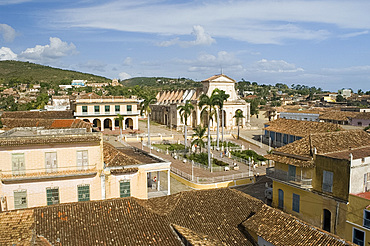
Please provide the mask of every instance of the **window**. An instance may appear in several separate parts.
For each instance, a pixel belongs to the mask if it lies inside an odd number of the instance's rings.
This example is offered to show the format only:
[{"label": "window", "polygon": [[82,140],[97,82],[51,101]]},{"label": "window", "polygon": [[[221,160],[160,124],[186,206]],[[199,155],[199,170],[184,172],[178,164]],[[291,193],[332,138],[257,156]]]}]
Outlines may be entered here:
[{"label": "window", "polygon": [[100,111],[100,107],[98,106],[94,106],[94,111],[95,113],[99,113]]},{"label": "window", "polygon": [[27,208],[27,191],[25,190],[21,191],[14,191],[14,208],[16,209],[20,209]]},{"label": "window", "polygon": [[50,173],[51,172],[56,172],[57,170],[57,153],[55,152],[49,152],[45,153],[45,164],[46,172]]},{"label": "window", "polygon": [[364,231],[358,230],[360,229],[353,228],[353,243],[354,243],[360,246],[364,246],[364,238],[365,234]]},{"label": "window", "polygon": [[87,113],[87,106],[82,106],[82,111],[83,113]]},{"label": "window", "polygon": [[86,150],[82,150],[84,151],[77,151],[77,169],[80,170],[87,170],[88,168],[88,151]]},{"label": "window", "polygon": [[90,199],[90,186],[88,185],[80,185],[76,188],[78,188],[78,201],[89,201]]},{"label": "window", "polygon": [[130,181],[128,180],[122,180],[124,181],[120,181],[120,196],[121,198],[125,197],[129,197],[130,195]]},{"label": "window", "polygon": [[58,204],[60,203],[59,198],[59,188],[46,188],[47,204],[48,205]]},{"label": "window", "polygon": [[364,210],[363,226],[367,228],[370,228],[370,211],[366,210]]},{"label": "window", "polygon": [[110,113],[110,106],[109,105],[105,105],[105,111],[106,113]]},{"label": "window", "polygon": [[127,105],[127,112],[131,112],[132,110],[132,105]]},{"label": "window", "polygon": [[12,154],[12,171],[13,175],[24,175],[25,173],[25,164],[24,153],[15,154]]},{"label": "window", "polygon": [[278,208],[283,209],[284,209],[284,194],[283,190],[279,189],[278,192]]},{"label": "window", "polygon": [[115,105],[115,110],[116,114],[118,112],[120,112],[120,105]]},{"label": "window", "polygon": [[295,181],[296,177],[296,167],[291,165],[289,165],[288,170],[288,175],[289,181]]},{"label": "window", "polygon": [[333,184],[333,172],[327,171],[324,170],[323,173],[323,183],[322,190],[326,192],[332,192]]},{"label": "window", "polygon": [[364,176],[364,192],[370,191],[370,173],[365,173]]},{"label": "window", "polygon": [[294,193],[293,194],[293,199],[292,210],[298,213],[299,213],[300,203],[300,195],[298,195]]}]

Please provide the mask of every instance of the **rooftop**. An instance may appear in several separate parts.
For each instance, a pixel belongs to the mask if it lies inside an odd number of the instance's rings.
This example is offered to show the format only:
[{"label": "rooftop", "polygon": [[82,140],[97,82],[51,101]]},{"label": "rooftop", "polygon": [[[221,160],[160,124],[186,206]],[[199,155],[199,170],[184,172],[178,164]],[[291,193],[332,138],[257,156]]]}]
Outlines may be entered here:
[{"label": "rooftop", "polygon": [[355,159],[359,159],[363,158],[368,157],[370,156],[370,145],[366,146],[365,146],[357,148],[353,148],[346,150],[339,151],[323,154],[326,156],[327,156],[339,159],[349,159],[350,154],[352,154],[352,158]]},{"label": "rooftop", "polygon": [[[0,227],[0,244],[26,241],[29,237],[23,239],[24,235],[32,234],[54,245],[94,245],[98,243],[103,245],[124,243],[128,245],[183,245],[179,238],[183,238],[194,245],[256,245],[249,232],[255,233],[276,245],[355,245],[320,229],[303,222],[295,217],[269,207],[258,200],[237,190],[224,188],[218,189],[191,191],[179,193],[174,195],[146,200],[137,199],[132,197],[99,201],[80,202],[42,207],[33,209],[33,214],[24,219],[22,224],[30,225],[23,230],[15,220],[7,227]],[[14,217],[17,212],[3,213],[3,220]],[[4,241],[10,237],[12,241]]]},{"label": "rooftop", "polygon": [[304,121],[289,119],[279,118],[279,119],[266,123],[267,127],[263,128],[266,130],[281,133],[292,135],[296,136],[305,137],[311,134],[327,132],[331,132],[345,130],[338,125],[330,123],[322,122]]},{"label": "rooftop", "polygon": [[265,156],[267,158],[278,162],[297,166],[308,167],[314,167],[313,154],[316,148],[316,153],[322,155],[335,152],[351,150],[370,145],[370,134],[362,130],[352,130],[350,131],[343,131],[331,132],[312,134],[304,138],[274,150],[272,154]]},{"label": "rooftop", "polygon": [[84,121],[80,119],[53,119],[31,118],[1,118],[2,124],[7,127],[5,128],[11,129],[17,127],[35,127],[56,128],[82,128],[91,129],[92,125],[92,124]]},{"label": "rooftop", "polygon": [[69,110],[65,110],[67,111],[7,111],[2,114],[2,118],[9,118],[26,119],[24,118],[33,119],[73,119],[73,111]]},{"label": "rooftop", "polygon": [[350,117],[351,118],[355,117],[358,113],[358,112],[343,111],[337,110],[333,110],[325,112],[319,116],[319,119],[323,120],[327,120],[344,121],[348,121]]},{"label": "rooftop", "polygon": [[370,120],[370,112],[362,112],[360,113],[356,113],[358,114],[352,117],[352,118],[357,119],[361,119]]}]

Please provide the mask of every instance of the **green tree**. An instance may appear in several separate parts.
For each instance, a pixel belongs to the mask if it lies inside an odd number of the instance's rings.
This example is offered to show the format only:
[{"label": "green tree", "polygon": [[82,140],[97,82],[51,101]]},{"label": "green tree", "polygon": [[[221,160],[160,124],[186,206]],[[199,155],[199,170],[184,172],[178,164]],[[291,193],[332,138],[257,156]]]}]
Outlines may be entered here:
[{"label": "green tree", "polygon": [[206,128],[200,125],[198,125],[194,130],[194,134],[192,136],[193,139],[191,143],[192,147],[194,145],[198,146],[201,153],[202,147],[204,148],[205,147],[205,143],[204,140],[206,137],[205,132],[206,134]]},{"label": "green tree", "polygon": [[336,102],[344,102],[347,100],[341,95],[337,95],[336,100]]},{"label": "green tree", "polygon": [[148,138],[148,145],[149,149],[151,148],[150,144],[150,118],[151,110],[150,105],[156,102],[156,97],[150,94],[144,94],[141,96],[143,100],[140,104],[140,108],[141,108],[140,114],[142,115],[146,114],[147,116],[147,120]]},{"label": "green tree", "polygon": [[123,123],[124,116],[119,114],[116,115],[118,116],[114,119],[117,120],[119,121],[120,137],[120,141],[122,138]]},{"label": "green tree", "polygon": [[181,122],[184,123],[184,139],[185,153],[187,150],[187,122],[188,118],[191,114],[194,109],[194,107],[191,103],[191,102],[187,100],[184,105],[181,105],[177,107],[177,110],[178,108],[181,119]]},{"label": "green tree", "polygon": [[238,131],[237,138],[238,140],[240,136],[240,121],[243,117],[244,119],[243,111],[239,109],[234,113],[236,114],[232,117],[236,118],[236,122],[238,127]]},{"label": "green tree", "polygon": [[211,146],[211,142],[210,127],[212,119],[216,112],[216,107],[215,109],[216,101],[219,99],[217,95],[216,96],[214,92],[213,91],[210,97],[208,95],[204,94],[200,95],[198,106],[200,110],[201,108],[201,116],[203,119],[206,115],[207,116],[208,124],[208,141],[207,145],[208,151],[208,165],[212,173],[211,156],[211,152],[210,150]]},{"label": "green tree", "polygon": [[213,92],[215,92],[215,95],[217,95],[217,100],[215,100],[216,105],[217,105],[219,110],[217,110],[217,149],[219,149],[219,111],[221,111],[221,118],[222,140],[221,140],[223,143],[224,139],[224,113],[223,109],[224,103],[230,96],[229,94],[225,94],[227,93],[223,90],[219,90],[217,87]]}]

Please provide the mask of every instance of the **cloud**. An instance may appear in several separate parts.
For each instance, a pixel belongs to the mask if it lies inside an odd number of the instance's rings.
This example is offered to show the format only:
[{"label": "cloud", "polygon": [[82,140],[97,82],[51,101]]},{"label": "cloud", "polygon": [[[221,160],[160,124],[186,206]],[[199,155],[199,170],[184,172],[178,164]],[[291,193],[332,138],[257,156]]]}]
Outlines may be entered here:
[{"label": "cloud", "polygon": [[124,61],[123,60],[123,65],[127,66],[131,66],[132,64],[132,58],[130,57],[126,57]]},{"label": "cloud", "polygon": [[76,48],[74,44],[72,43],[69,44],[56,37],[50,37],[50,44],[44,45],[45,46],[40,45],[36,45],[34,48],[28,48],[24,51],[19,54],[19,59],[21,60],[25,60],[35,62],[49,62],[57,59],[63,57],[77,53],[76,52]]},{"label": "cloud", "polygon": [[16,31],[10,26],[6,24],[0,24],[0,33],[2,36],[5,42],[12,42],[14,39],[16,35]]},{"label": "cloud", "polygon": [[0,5],[11,5],[18,4],[26,2],[29,2],[33,0],[0,0]]},{"label": "cloud", "polygon": [[191,72],[203,71],[207,71],[215,73],[219,73],[222,69],[225,71],[238,70],[242,69],[242,62],[232,53],[224,51],[219,51],[216,55],[204,53],[199,54],[197,58],[193,60],[185,60],[175,59],[174,62],[180,64],[184,64],[188,66],[188,71]]},{"label": "cloud", "polygon": [[[314,0],[310,1],[302,0],[282,0],[246,1],[238,0],[228,1],[194,0],[173,2],[169,1],[138,1],[129,0],[125,1],[111,1],[98,4],[94,6],[60,10],[51,14],[55,17],[56,23],[68,28],[76,28],[81,27],[118,30],[127,32],[148,33],[171,35],[188,35],[189,26],[200,26],[211,33],[213,38],[206,36],[202,36],[202,31],[196,28],[194,35],[198,37],[193,41],[187,41],[189,45],[209,43],[216,38],[227,38],[261,44],[271,43],[278,44],[290,39],[297,40],[322,40],[333,36],[340,29],[370,29],[370,16],[367,11],[370,7],[370,1],[329,0],[325,1]],[[167,46],[184,42],[176,38],[165,42],[160,45]]]},{"label": "cloud", "polygon": [[345,38],[349,38],[358,36],[362,35],[366,35],[369,34],[369,31],[365,30],[366,31],[356,32],[349,33],[342,35],[341,35],[338,37]]},{"label": "cloud", "polygon": [[125,72],[121,72],[120,74],[119,72],[119,76],[120,80],[123,80],[132,78],[133,77],[129,74]]},{"label": "cloud", "polygon": [[159,46],[166,47],[177,44],[181,46],[182,47],[186,47],[200,45],[212,45],[210,44],[217,42],[207,33],[206,33],[203,27],[199,25],[195,25],[191,34],[196,37],[196,39],[192,41],[182,41],[178,38],[173,39],[169,41],[165,41],[160,43]]},{"label": "cloud", "polygon": [[354,66],[342,68],[323,68],[322,71],[326,73],[341,74],[369,74],[370,76],[370,65],[365,65],[361,66]]},{"label": "cloud", "polygon": [[17,54],[14,53],[10,48],[6,47],[1,47],[0,52],[0,60],[17,60]]},{"label": "cloud", "polygon": [[289,63],[283,60],[269,60],[263,59],[261,60],[256,62],[252,68],[253,69],[259,72],[272,73],[289,73],[302,72],[305,70],[302,68],[298,67],[294,64]]}]

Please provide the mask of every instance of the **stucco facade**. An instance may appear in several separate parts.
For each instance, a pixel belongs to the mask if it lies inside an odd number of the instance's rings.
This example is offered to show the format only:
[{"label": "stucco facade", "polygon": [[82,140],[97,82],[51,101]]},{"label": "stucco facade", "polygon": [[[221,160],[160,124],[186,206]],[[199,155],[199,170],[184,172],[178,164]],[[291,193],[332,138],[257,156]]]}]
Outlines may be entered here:
[{"label": "stucco facade", "polygon": [[116,119],[118,114],[124,116],[123,123],[123,130],[127,129],[138,130],[138,118],[140,113],[139,108],[139,100],[135,99],[130,99],[122,97],[101,97],[93,94],[91,95],[78,96],[73,103],[74,117],[88,122],[93,123],[94,127],[99,128],[102,132],[105,129],[113,130],[115,129],[119,129],[119,123]]},{"label": "stucco facade", "polygon": [[[236,81],[222,74],[213,76],[203,81],[202,80],[203,89],[193,90],[165,91],[157,93],[157,103],[151,106],[152,110],[152,119],[157,122],[162,124],[176,128],[183,128],[184,124],[181,119],[177,106],[184,105],[185,101],[190,101],[194,107],[192,114],[188,117],[187,126],[194,127],[201,124],[206,125],[208,121],[200,117],[201,110],[198,106],[199,98],[203,93],[211,97],[212,92],[217,88],[226,92],[230,96],[224,103],[223,109],[224,121],[224,125],[226,129],[237,129],[237,122],[234,117],[236,110],[242,110],[244,118],[240,119],[239,123],[242,128],[248,126],[250,122],[250,104],[244,100],[240,99],[235,90],[235,82]],[[217,126],[217,116],[214,116],[214,120],[211,123],[211,127],[214,131]],[[219,115],[219,125],[221,128],[222,114],[220,110]]]}]

